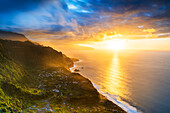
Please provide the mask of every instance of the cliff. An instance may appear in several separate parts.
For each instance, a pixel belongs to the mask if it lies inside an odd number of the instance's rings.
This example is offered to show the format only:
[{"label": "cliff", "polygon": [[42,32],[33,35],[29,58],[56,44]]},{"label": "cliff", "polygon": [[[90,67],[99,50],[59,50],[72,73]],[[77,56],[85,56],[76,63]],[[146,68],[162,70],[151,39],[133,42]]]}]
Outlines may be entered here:
[{"label": "cliff", "polygon": [[4,31],[0,30],[0,39],[8,40],[19,41],[27,41],[28,39],[22,34],[12,32],[8,31]]},{"label": "cliff", "polygon": [[73,66],[73,61],[62,53],[55,50],[49,47],[45,47],[34,43],[29,41],[24,42],[16,41],[4,40],[0,39],[0,112],[53,112],[79,112],[77,113],[87,112],[85,113],[92,112],[100,113],[118,112],[123,113],[124,111],[119,107],[110,101],[100,94],[98,92],[93,86],[91,82],[87,79],[77,73],[70,73],[69,67]]}]

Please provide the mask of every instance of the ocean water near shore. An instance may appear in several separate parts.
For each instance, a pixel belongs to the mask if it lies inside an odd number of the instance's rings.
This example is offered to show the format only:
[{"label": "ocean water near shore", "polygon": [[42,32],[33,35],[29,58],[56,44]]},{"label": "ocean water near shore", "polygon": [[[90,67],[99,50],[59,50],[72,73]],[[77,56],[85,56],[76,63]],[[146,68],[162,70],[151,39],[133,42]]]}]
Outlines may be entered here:
[{"label": "ocean water near shore", "polygon": [[[119,96],[112,94],[107,93],[109,92],[102,92],[101,88],[97,85],[94,83],[92,83],[93,85],[98,91],[99,92],[103,95],[108,99],[114,103],[119,106],[127,112],[130,113],[138,113],[138,112],[142,113],[142,111],[138,110],[133,106],[129,105],[128,103],[123,101],[119,101],[117,97]],[[81,65],[78,64],[81,62],[83,62],[83,60],[79,60],[79,61],[74,62],[74,66],[70,68],[71,72],[74,72],[79,73],[83,75],[83,73],[81,73],[81,69],[84,69],[83,65],[81,68]],[[74,71],[77,69],[79,71]],[[84,77],[88,78],[85,76],[84,76]]]},{"label": "ocean water near shore", "polygon": [[76,62],[72,70],[78,69],[81,74],[92,81],[97,90],[109,99],[121,107],[125,110],[130,113],[142,112],[147,113],[170,113],[170,97],[169,99],[170,91],[170,59],[169,61],[170,56],[170,52],[164,51],[118,51],[94,50],[77,50],[79,51],[74,51],[64,52],[70,56],[81,59],[81,62]]}]

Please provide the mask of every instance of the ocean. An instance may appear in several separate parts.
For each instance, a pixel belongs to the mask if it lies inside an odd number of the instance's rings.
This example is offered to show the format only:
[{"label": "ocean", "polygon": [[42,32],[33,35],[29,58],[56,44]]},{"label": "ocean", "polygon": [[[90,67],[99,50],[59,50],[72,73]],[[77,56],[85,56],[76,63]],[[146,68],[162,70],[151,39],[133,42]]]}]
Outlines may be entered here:
[{"label": "ocean", "polygon": [[80,61],[75,63],[75,65],[71,70],[78,69],[81,74],[85,77],[91,80],[93,84],[97,89],[101,93],[109,99],[121,107],[129,113],[135,113],[139,112],[148,113],[170,113],[170,52],[166,51],[148,51],[126,50],[119,51],[107,50],[68,50],[70,51],[65,51],[66,55],[80,59]]}]

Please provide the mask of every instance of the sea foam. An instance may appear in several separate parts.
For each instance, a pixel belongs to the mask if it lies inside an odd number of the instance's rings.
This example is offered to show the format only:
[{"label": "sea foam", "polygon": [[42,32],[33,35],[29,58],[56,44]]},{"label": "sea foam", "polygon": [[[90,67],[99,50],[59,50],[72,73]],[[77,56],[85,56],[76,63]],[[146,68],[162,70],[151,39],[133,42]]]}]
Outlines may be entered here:
[{"label": "sea foam", "polygon": [[[126,102],[122,101],[120,101],[118,100],[118,96],[113,94],[109,94],[108,92],[103,92],[101,91],[99,86],[93,83],[92,82],[93,86],[97,89],[97,91],[103,95],[108,99],[120,107],[128,113],[142,113],[140,110],[136,110],[138,109],[136,108],[133,106],[132,106]],[[80,60],[75,62],[73,67],[70,68],[71,72],[74,72],[74,69],[79,66],[76,65],[76,64],[81,62],[84,60]],[[83,75],[80,71],[79,73],[83,76]]]},{"label": "sea foam", "polygon": [[109,94],[108,92],[102,92],[100,89],[100,87],[93,83],[92,83],[95,88],[103,95],[108,99],[120,107],[128,113],[143,113],[140,111],[136,109],[138,108],[136,108],[133,106],[132,106],[126,102],[122,101],[120,101],[116,98],[118,98],[118,96],[113,94]]}]

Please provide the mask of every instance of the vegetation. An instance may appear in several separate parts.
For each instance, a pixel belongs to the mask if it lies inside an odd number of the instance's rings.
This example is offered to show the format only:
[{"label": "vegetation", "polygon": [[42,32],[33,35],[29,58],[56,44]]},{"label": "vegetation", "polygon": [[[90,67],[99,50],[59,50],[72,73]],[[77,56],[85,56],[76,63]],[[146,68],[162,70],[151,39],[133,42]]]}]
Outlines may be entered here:
[{"label": "vegetation", "polygon": [[37,112],[54,112],[59,113],[80,112],[78,113],[86,112],[84,113],[91,112],[95,113],[102,112],[100,113],[109,112],[124,112],[122,109],[108,100],[100,94],[97,91],[89,80],[83,77],[77,73],[72,73],[69,71],[69,67],[73,66],[73,61],[62,53],[55,50],[49,47],[45,47],[34,43],[29,41],[23,42],[17,41],[1,40],[0,38],[0,112],[23,112],[27,113],[28,112],[32,113]]}]

